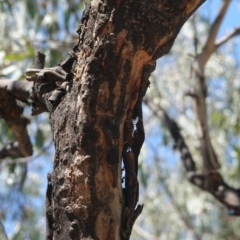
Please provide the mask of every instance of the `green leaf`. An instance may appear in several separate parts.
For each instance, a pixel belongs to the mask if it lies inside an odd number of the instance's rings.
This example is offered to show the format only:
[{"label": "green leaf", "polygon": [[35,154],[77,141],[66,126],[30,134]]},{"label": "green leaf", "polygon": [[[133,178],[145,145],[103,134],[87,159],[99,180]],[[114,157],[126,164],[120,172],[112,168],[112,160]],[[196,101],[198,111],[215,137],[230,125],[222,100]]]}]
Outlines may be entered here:
[{"label": "green leaf", "polygon": [[28,12],[31,18],[34,18],[35,15],[39,13],[37,3],[37,1],[30,0],[26,0],[28,1],[26,3]]},{"label": "green leaf", "polygon": [[211,118],[212,116],[212,124],[215,125],[219,126],[220,128],[226,121],[226,116],[222,113],[220,111],[216,111],[212,114]]},{"label": "green leaf", "polygon": [[236,154],[238,160],[240,161],[240,148],[236,146],[233,147]]},{"label": "green leaf", "polygon": [[170,140],[169,135],[166,131],[165,129],[164,129],[162,137],[163,144],[166,146],[168,145]]},{"label": "green leaf", "polygon": [[38,148],[42,148],[44,143],[44,135],[41,129],[38,129],[36,133],[36,145]]},{"label": "green leaf", "polygon": [[236,146],[233,146],[234,151],[236,155],[237,161],[238,159],[238,163],[236,168],[234,172],[231,176],[232,178],[236,178],[240,176],[240,148]]},{"label": "green leaf", "polygon": [[9,128],[6,122],[4,121],[6,120],[0,119],[0,126],[1,124],[0,128],[1,132],[0,137],[0,142],[3,143],[4,143],[5,138],[9,130]]},{"label": "green leaf", "polygon": [[148,183],[147,180],[148,182],[148,177],[146,173],[146,168],[145,170],[143,164],[139,163],[138,169],[140,181],[143,187],[146,188],[147,188]]},{"label": "green leaf", "polygon": [[71,13],[68,8],[65,12],[65,29],[67,30],[69,26],[68,23],[69,25],[70,15],[71,17]]},{"label": "green leaf", "polygon": [[235,134],[239,134],[240,132],[240,118],[239,116],[236,120],[235,124],[234,125],[234,130]]},{"label": "green leaf", "polygon": [[16,168],[16,164],[10,164],[9,167],[9,173],[14,173]]},{"label": "green leaf", "polygon": [[10,53],[6,55],[5,60],[14,61],[20,61],[25,59],[26,57],[26,53]]}]

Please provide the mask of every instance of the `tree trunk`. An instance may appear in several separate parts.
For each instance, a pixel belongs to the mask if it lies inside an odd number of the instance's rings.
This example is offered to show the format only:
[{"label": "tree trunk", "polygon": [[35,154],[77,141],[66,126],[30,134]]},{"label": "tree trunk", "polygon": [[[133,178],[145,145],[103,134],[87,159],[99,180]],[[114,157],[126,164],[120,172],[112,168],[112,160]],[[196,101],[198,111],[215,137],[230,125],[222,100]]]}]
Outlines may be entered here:
[{"label": "tree trunk", "polygon": [[[46,203],[47,223],[47,239],[65,240],[70,239],[83,239],[106,240],[129,239],[134,222],[142,209],[141,205],[136,206],[138,201],[137,160],[144,138],[141,109],[142,99],[149,84],[148,77],[155,68],[156,60],[169,51],[182,25],[204,0],[157,0],[153,1],[145,0],[130,0],[126,1],[116,0],[93,0],[84,12],[82,20],[78,30],[79,36],[79,43],[72,49],[77,58],[74,68],[74,77],[70,84],[67,94],[50,115],[54,142],[56,150],[53,171],[48,177],[48,183]],[[132,120],[136,121],[134,127]]]}]

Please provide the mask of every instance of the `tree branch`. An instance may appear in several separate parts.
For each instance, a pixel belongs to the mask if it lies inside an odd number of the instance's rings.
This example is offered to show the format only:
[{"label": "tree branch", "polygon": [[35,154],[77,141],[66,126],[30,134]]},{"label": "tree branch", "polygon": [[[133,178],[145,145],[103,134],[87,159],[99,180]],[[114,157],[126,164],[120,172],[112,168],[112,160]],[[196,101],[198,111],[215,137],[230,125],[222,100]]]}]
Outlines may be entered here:
[{"label": "tree branch", "polygon": [[13,143],[9,143],[5,145],[5,146],[0,149],[0,159],[3,159],[7,157],[16,156],[21,156],[21,153],[18,142],[11,142]]},{"label": "tree branch", "polygon": [[15,98],[26,103],[28,99],[29,100],[33,85],[33,83],[25,81],[17,80],[12,80],[1,78],[0,81],[0,88],[3,92],[5,89],[6,93],[7,93],[11,95]]},{"label": "tree branch", "polygon": [[168,130],[174,141],[175,146],[181,154],[181,159],[187,173],[187,179],[193,184],[203,190],[208,192],[214,196],[221,203],[228,208],[229,214],[233,215],[240,216],[240,188],[236,189],[231,187],[225,183],[221,175],[218,171],[213,171],[206,173],[197,172],[196,165],[195,167],[195,162],[188,148],[177,124],[174,120],[170,118],[167,114],[161,107],[157,105],[152,102],[146,100],[146,104],[152,111],[154,115],[162,121],[164,125]]},{"label": "tree branch", "polygon": [[148,240],[155,240],[159,239],[159,238],[153,235],[146,231],[140,226],[136,224],[135,224],[133,228],[133,229],[139,236],[143,237]]},{"label": "tree branch", "polygon": [[[28,103],[28,99],[29,99],[32,92],[33,87],[33,83],[30,83],[26,81],[22,81],[8,80],[4,79],[0,81],[0,116],[6,121],[8,125],[11,129],[16,137],[17,141],[13,143],[9,143],[0,150],[0,154],[1,158],[11,156],[15,156],[24,157],[31,156],[33,152],[31,143],[30,138],[27,131],[27,125],[29,124],[29,120],[23,114],[23,106],[19,104],[18,100]],[[39,53],[38,54],[35,60],[35,65],[42,67],[44,60],[45,56]]]},{"label": "tree branch", "polygon": [[0,90],[0,115],[7,123],[15,135],[19,144],[19,150],[21,153],[20,157],[21,156],[27,157],[28,156],[32,155],[32,146],[27,130],[27,124],[29,124],[29,120],[25,117],[22,115],[23,109],[23,107],[19,105],[19,103],[9,94],[7,94],[5,90],[1,89]]},{"label": "tree branch", "polygon": [[198,60],[200,69],[203,70],[204,67],[211,55],[215,49],[215,43],[216,37],[218,33],[219,29],[224,18],[231,0],[223,0],[222,2],[222,6],[221,6],[217,15],[212,25],[211,26],[207,40],[202,50],[201,54],[198,55]]},{"label": "tree branch", "polygon": [[240,33],[240,26],[234,29],[230,32],[224,36],[220,38],[220,39],[216,41],[215,46],[215,50],[220,47],[229,40],[233,38],[235,36],[239,35]]},{"label": "tree branch", "polygon": [[204,68],[211,55],[215,49],[215,40],[218,32],[231,0],[224,0],[214,21],[210,29],[208,37],[206,42],[203,48],[201,53],[197,55],[192,65],[192,70],[194,73],[194,77],[195,83],[193,92],[189,92],[188,95],[193,97],[194,103],[194,109],[197,117],[198,123],[199,137],[201,144],[201,149],[204,166],[205,171],[209,171],[219,169],[220,167],[217,157],[212,145],[211,141],[207,119],[208,119],[207,114],[207,108],[206,104],[207,90],[204,73]]}]

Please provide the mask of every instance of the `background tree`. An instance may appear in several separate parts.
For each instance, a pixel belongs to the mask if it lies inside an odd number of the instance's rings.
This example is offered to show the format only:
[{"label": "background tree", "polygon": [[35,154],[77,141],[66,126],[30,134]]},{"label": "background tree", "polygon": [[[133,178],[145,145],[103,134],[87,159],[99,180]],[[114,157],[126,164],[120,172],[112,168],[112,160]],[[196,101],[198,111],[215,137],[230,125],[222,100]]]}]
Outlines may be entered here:
[{"label": "background tree", "polygon": [[[199,221],[199,212],[190,212],[195,210],[196,203],[199,206],[198,211],[209,211],[212,209],[210,203],[213,200],[206,200],[206,195],[202,194],[203,201],[197,201],[195,196],[196,192],[188,184],[183,188],[176,184],[181,177],[181,171],[174,169],[173,164],[171,163],[165,164],[159,161],[159,155],[165,155],[173,157],[169,152],[169,150],[163,150],[168,148],[162,147],[159,149],[155,142],[157,137],[148,137],[147,146],[149,147],[149,141],[153,142],[148,149],[148,154],[141,160],[140,169],[141,178],[146,189],[147,195],[147,199],[143,201],[145,203],[145,212],[142,213],[147,215],[148,217],[140,219],[139,218],[140,223],[135,228],[137,232],[147,239],[156,238],[160,236],[168,235],[167,239],[176,239],[181,238],[185,239],[185,235],[193,234],[195,238],[199,238],[200,233],[204,232],[201,230],[204,229],[206,237],[216,235],[223,236],[228,232],[228,236],[232,236],[237,238],[237,233],[234,233],[234,223],[236,225],[238,220],[228,219],[226,213],[222,219],[218,217],[220,213],[223,214],[222,211],[217,210],[217,206],[214,206],[215,213],[210,216],[201,214],[202,219],[204,216],[206,221]],[[188,126],[186,133],[185,140],[190,139],[189,147],[194,154],[194,158],[196,159],[196,155],[198,151],[198,139],[196,134],[197,133],[190,129],[194,129],[194,124],[190,125],[190,122],[194,122],[189,99],[184,98],[184,101],[179,101],[181,94],[185,91],[189,91],[188,86],[183,85],[189,81],[184,80],[189,78],[189,71],[185,71],[190,66],[191,60],[186,53],[182,53],[182,47],[185,43],[188,50],[193,40],[194,35],[195,37],[195,41],[198,39],[198,46],[205,44],[199,40],[207,36],[210,22],[208,21],[201,14],[195,16],[191,23],[189,23],[190,27],[186,28],[185,32],[179,38],[181,48],[176,43],[175,47],[168,58],[169,60],[164,59],[161,70],[165,72],[157,75],[161,75],[161,79],[155,82],[153,78],[151,81],[151,85],[149,95],[147,99],[148,103],[153,102],[157,103],[161,102],[161,108],[168,108],[173,117],[179,119],[183,130],[185,129],[184,126]],[[237,139],[233,137],[237,132],[235,129],[235,125],[239,124],[237,120],[229,123],[226,118],[223,122],[224,115],[221,116],[216,113],[213,121],[215,121],[214,127],[216,132],[223,130],[227,137],[221,139],[232,139],[221,144],[220,150],[226,154],[225,145],[227,150],[232,140],[232,144],[237,145]],[[231,68],[231,72],[235,77],[232,79],[237,79],[236,70],[237,69],[231,56],[231,50],[225,48],[223,52],[218,52],[218,56],[214,56],[215,61],[220,61],[221,66],[226,66],[226,70]],[[238,95],[237,88],[228,91],[233,94],[231,98],[235,100],[230,101],[228,106],[230,106],[234,109],[238,109],[237,100]],[[220,73],[216,74],[215,72],[220,71],[218,65],[213,60],[213,66],[210,72],[210,76],[214,73],[212,78],[214,82],[214,78],[220,80],[216,77],[227,73],[224,70]],[[212,99],[207,105],[212,109],[216,109],[215,103],[219,105],[219,102],[225,103],[226,99],[219,99],[218,97],[210,95]],[[174,207],[174,211],[169,206],[167,213],[169,217],[167,222],[156,210],[168,207],[170,201]],[[44,142],[39,140],[44,136],[47,137],[48,130],[42,131],[44,127],[40,125],[40,131],[36,126],[32,129],[38,131],[36,135],[39,142]],[[13,171],[14,175],[13,178],[16,176],[24,176],[19,169],[23,167],[25,160],[21,159]],[[147,119],[147,126],[152,126],[156,133],[156,129],[160,129],[156,121],[149,117],[151,121]],[[211,225],[218,226],[222,224],[227,217],[228,224],[228,229],[224,229],[219,227],[214,228],[210,228]],[[6,160],[3,165],[8,172],[12,163],[16,163],[16,160]],[[171,66],[177,63],[177,68],[183,70],[176,72],[176,76],[170,69],[177,69]],[[20,227],[20,233],[30,234],[30,231]],[[171,223],[173,227],[169,228],[165,226],[162,221]],[[155,90],[163,88],[163,85],[166,86],[164,90],[160,92],[161,99],[159,97],[159,93]],[[165,169],[154,174],[150,167],[154,169]],[[176,98],[170,97],[169,91],[175,93]],[[161,88],[152,87],[156,82],[156,85],[161,84]],[[149,221],[142,226],[141,222],[145,219]],[[208,84],[209,91],[211,88],[216,89],[211,84]],[[178,90],[177,95],[175,86],[182,86]],[[146,109],[146,118],[151,115]],[[167,195],[167,197],[162,194],[164,188]],[[179,55],[183,56],[177,61],[175,61]],[[231,184],[237,180],[236,178],[231,180]],[[149,151],[152,149],[154,150],[154,155]],[[222,86],[222,91],[228,89]],[[7,173],[5,178],[9,179],[9,175]],[[160,191],[162,197],[157,197]],[[224,176],[228,176],[226,172],[223,172]],[[154,195],[151,191],[153,185]],[[227,59],[225,64],[223,64],[224,59]],[[196,38],[199,34],[202,38]],[[190,197],[186,198],[187,192]],[[191,26],[192,23],[192,31],[189,30]],[[217,156],[224,156],[224,154],[220,154]],[[175,221],[175,219],[179,219],[182,221]],[[151,98],[154,98],[154,101],[150,101]],[[186,215],[189,209],[190,214]],[[189,33],[191,33],[192,37],[189,37]],[[4,41],[4,43],[8,43],[10,41]],[[233,111],[232,116],[236,116]],[[208,220],[212,224],[207,224]],[[146,235],[149,231],[151,235]],[[238,149],[238,146],[233,148],[234,149]],[[40,118],[39,122],[44,119]],[[229,83],[228,87],[232,87]],[[152,133],[150,129],[148,133]],[[163,204],[163,200],[165,200],[165,204]],[[151,204],[147,204],[149,200]],[[198,47],[200,52],[201,47]],[[227,104],[225,109],[228,109]],[[173,64],[168,67],[170,63]],[[221,96],[225,96],[223,93],[223,95],[219,94]],[[237,170],[235,173],[237,177]],[[147,176],[149,172],[151,175]],[[170,70],[170,74],[167,74]],[[232,80],[233,82],[238,80]],[[167,102],[166,99],[170,99]],[[211,114],[214,111],[210,111]],[[186,231],[186,227],[189,231]],[[218,229],[215,231],[212,229]],[[236,167],[233,168],[235,171]],[[200,33],[198,32],[200,28]],[[194,47],[192,51],[194,52]],[[164,84],[161,83],[165,81]]]}]

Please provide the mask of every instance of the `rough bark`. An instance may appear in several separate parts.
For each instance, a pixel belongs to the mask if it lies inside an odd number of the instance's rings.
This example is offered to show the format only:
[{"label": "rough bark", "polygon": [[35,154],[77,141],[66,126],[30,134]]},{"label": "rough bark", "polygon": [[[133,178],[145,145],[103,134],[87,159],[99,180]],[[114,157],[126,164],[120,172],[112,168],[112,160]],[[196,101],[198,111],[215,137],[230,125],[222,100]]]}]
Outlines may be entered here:
[{"label": "rough bark", "polygon": [[[19,101],[29,104],[28,101],[33,91],[33,87],[35,83],[23,81],[15,80],[4,79],[0,79],[0,115],[6,122],[13,132],[16,138],[16,141],[8,143],[0,149],[0,159],[3,159],[7,157],[24,157],[31,156],[33,152],[32,146],[29,135],[27,130],[27,126],[30,122],[28,118],[23,115],[23,111],[24,109],[23,104]],[[40,68],[40,69],[44,67],[45,55],[38,53],[34,65],[35,68]]]},{"label": "rough bark", "polygon": [[[53,171],[48,177],[48,183],[46,203],[47,221],[47,239],[96,239],[106,240],[119,239],[129,239],[134,222],[142,210],[142,206],[138,204],[137,159],[144,140],[144,134],[141,109],[142,99],[148,86],[148,77],[155,67],[156,59],[167,53],[170,49],[182,25],[204,0],[182,0],[177,2],[169,0],[142,1],[132,0],[127,1],[113,0],[93,0],[84,12],[82,20],[78,30],[79,36],[79,42],[73,49],[76,59],[74,66],[74,77],[67,80],[69,86],[65,96],[61,96],[61,101],[54,104],[54,100],[46,93],[45,100],[52,103],[52,108],[49,108],[54,142],[56,150]],[[122,163],[125,170],[125,179],[122,179]],[[66,81],[65,77],[57,77],[57,81]],[[71,67],[63,71],[71,72]],[[138,123],[133,127],[133,119]],[[47,78],[52,78],[53,74],[49,74]]]},{"label": "rough bark", "polygon": [[[13,132],[16,137],[16,142],[8,143],[0,149],[0,160],[8,156],[17,156],[24,157],[31,156],[33,151],[31,142],[27,130],[27,125],[29,124],[29,120],[23,114],[23,106],[13,96],[13,95],[8,93],[8,88],[1,88],[1,84],[2,84],[6,81],[0,81],[0,115],[6,122]],[[21,85],[20,81],[18,85]]]}]

